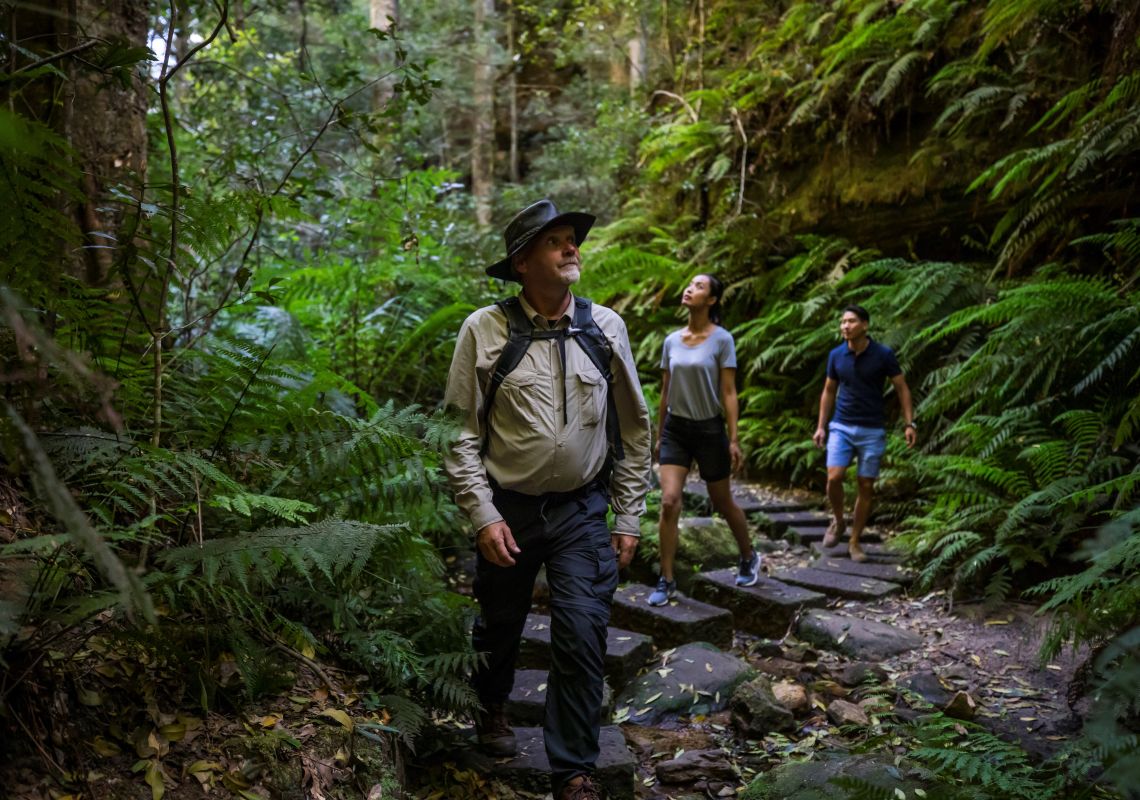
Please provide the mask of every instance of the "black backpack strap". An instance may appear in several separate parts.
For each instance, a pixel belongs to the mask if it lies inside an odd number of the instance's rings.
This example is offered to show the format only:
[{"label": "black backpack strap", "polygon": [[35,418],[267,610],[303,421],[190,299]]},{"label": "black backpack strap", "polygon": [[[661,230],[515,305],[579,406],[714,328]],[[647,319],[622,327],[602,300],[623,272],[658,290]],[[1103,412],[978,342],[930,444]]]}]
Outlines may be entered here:
[{"label": "black backpack strap", "polygon": [[607,407],[606,430],[610,448],[610,454],[613,460],[624,460],[624,453],[620,431],[620,427],[613,390],[613,375],[612,366],[613,350],[604,333],[592,317],[592,301],[582,297],[575,297],[575,308],[570,333],[606,381],[607,389]]},{"label": "black backpack strap", "polygon": [[484,433],[481,454],[485,454],[488,446],[490,433],[491,407],[498,390],[505,379],[518,365],[529,347],[534,329],[533,323],[526,315],[521,306],[517,297],[509,297],[495,303],[505,313],[508,325],[508,338],[498,359],[491,377],[483,405],[484,423]]}]

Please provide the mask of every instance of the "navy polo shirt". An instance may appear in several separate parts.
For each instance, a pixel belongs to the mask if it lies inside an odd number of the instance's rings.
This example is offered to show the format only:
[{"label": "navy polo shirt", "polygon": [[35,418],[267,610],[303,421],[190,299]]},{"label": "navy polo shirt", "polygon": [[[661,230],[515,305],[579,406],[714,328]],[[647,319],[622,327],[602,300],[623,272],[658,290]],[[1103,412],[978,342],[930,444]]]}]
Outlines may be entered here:
[{"label": "navy polo shirt", "polygon": [[894,352],[887,346],[871,340],[863,352],[858,355],[844,342],[830,352],[827,365],[827,377],[839,382],[839,387],[833,421],[850,425],[883,428],[885,424],[883,393],[885,381],[902,373]]}]

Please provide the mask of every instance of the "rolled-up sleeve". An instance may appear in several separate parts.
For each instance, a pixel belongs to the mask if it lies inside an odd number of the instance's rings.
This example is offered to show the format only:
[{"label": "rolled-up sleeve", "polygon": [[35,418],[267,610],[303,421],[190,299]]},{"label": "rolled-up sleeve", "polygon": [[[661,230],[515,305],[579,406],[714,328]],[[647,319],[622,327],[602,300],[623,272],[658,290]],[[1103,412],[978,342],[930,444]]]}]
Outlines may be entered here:
[{"label": "rolled-up sleeve", "polygon": [[480,455],[483,438],[482,403],[483,397],[477,371],[478,345],[476,338],[476,324],[474,315],[466,320],[460,329],[451,365],[444,399],[446,406],[458,412],[461,425],[459,435],[444,459],[444,468],[458,505],[467,515],[476,531],[503,518],[494,505],[486,470]]},{"label": "rolled-up sleeve", "polygon": [[615,514],[614,533],[639,535],[639,518],[646,512],[645,498],[650,486],[650,416],[640,385],[625,323],[614,313],[605,327],[613,349],[614,397],[620,424],[624,458],[615,461],[611,481],[611,505]]}]

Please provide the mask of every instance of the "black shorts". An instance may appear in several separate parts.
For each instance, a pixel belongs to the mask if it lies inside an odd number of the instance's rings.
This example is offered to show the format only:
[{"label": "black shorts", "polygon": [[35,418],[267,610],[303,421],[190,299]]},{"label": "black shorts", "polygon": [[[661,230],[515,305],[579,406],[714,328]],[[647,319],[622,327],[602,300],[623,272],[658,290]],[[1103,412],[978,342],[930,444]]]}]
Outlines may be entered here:
[{"label": "black shorts", "polygon": [[692,420],[667,414],[660,442],[659,463],[663,465],[676,465],[691,469],[692,462],[696,460],[702,479],[706,482],[715,482],[729,477],[731,473],[731,458],[724,418],[719,416],[703,420]]}]

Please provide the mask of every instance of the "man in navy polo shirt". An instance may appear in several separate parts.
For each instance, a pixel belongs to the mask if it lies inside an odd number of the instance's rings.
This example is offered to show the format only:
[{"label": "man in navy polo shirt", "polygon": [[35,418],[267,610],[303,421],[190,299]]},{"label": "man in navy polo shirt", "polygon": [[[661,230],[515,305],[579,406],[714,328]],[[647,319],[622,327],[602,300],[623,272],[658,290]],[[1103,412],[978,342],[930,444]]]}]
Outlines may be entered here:
[{"label": "man in navy polo shirt", "polygon": [[866,558],[859,541],[869,515],[874,485],[886,447],[885,417],[883,392],[885,380],[889,379],[895,388],[905,420],[905,436],[908,447],[913,447],[916,441],[911,394],[894,353],[889,347],[873,340],[868,334],[869,312],[861,306],[849,305],[844,308],[840,323],[840,331],[844,342],[830,352],[827,365],[827,377],[821,397],[818,424],[813,440],[817,447],[827,446],[827,491],[834,518],[825,535],[823,547],[833,547],[845,532],[844,501],[844,483],[846,471],[854,457],[858,457],[857,479],[858,491],[848,550],[852,560],[863,562]]}]

